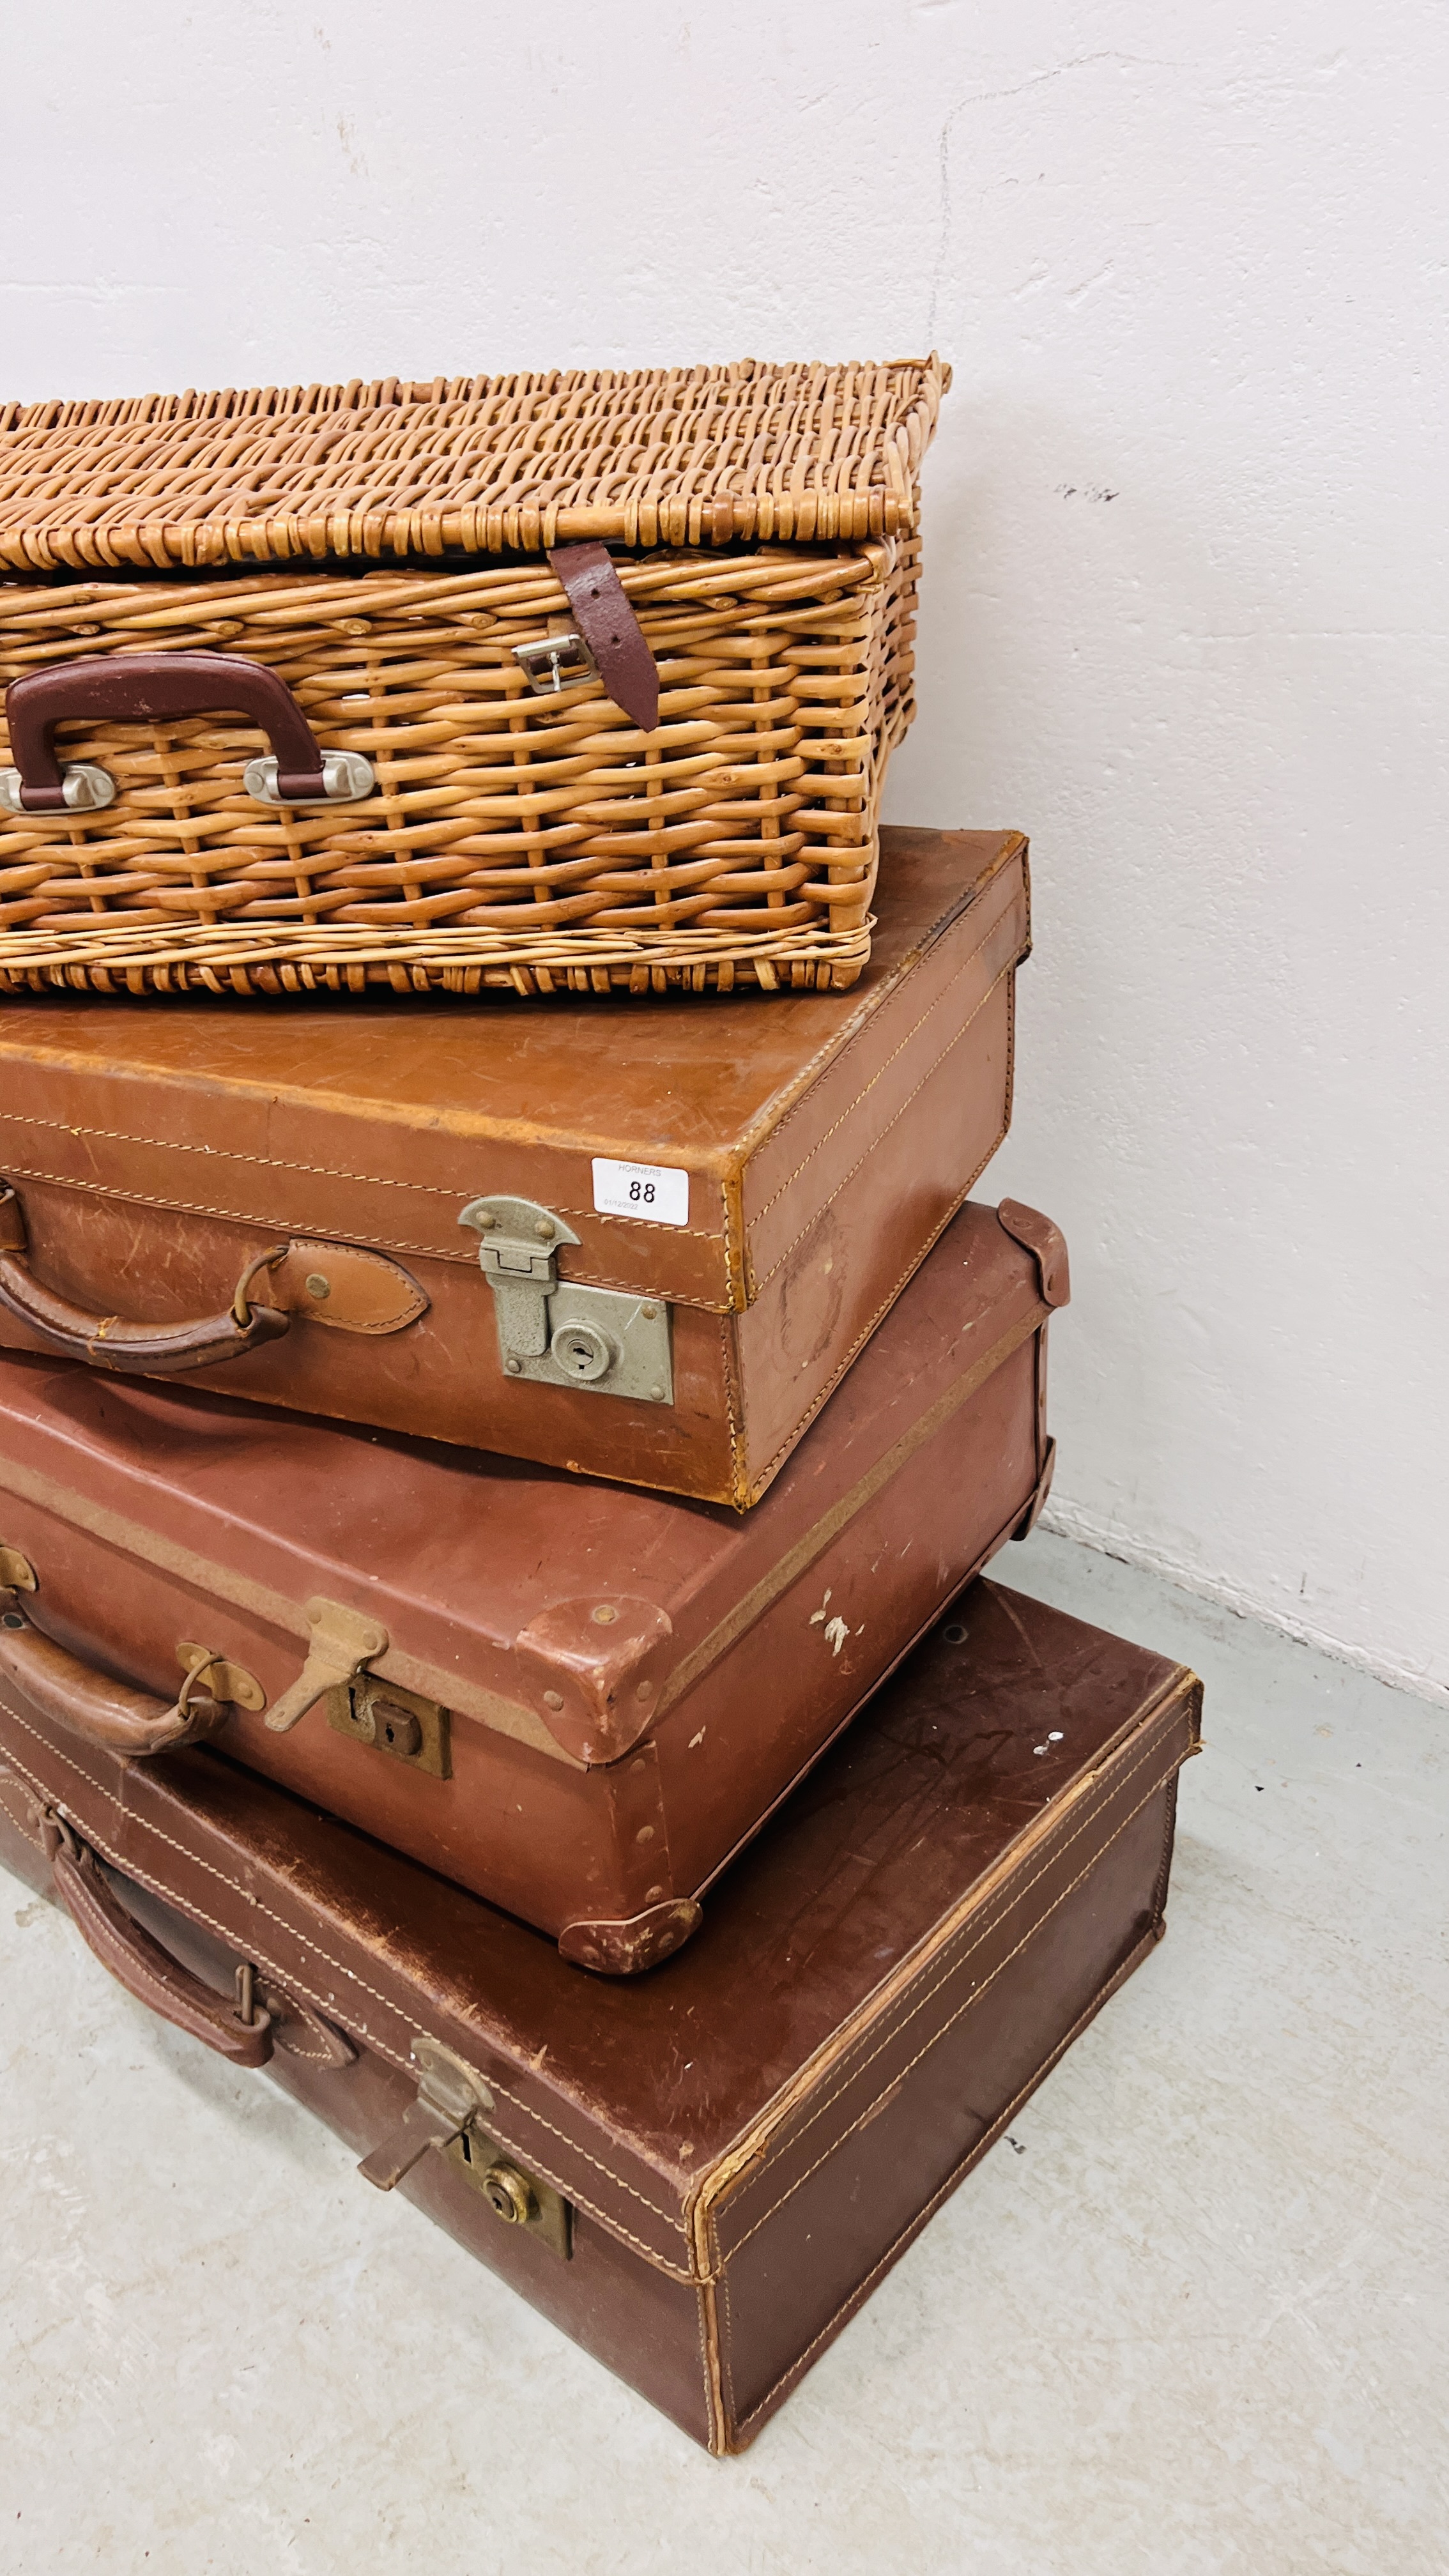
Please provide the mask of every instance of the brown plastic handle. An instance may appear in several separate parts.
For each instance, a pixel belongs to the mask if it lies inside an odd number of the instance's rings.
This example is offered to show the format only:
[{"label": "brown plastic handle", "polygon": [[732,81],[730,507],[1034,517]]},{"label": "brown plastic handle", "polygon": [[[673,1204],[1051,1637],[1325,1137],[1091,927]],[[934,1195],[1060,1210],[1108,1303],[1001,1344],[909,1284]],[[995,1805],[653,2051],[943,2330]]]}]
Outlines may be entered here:
[{"label": "brown plastic handle", "polygon": [[86,1945],[123,1988],[173,2026],[189,2033],[232,2063],[257,2069],[271,2059],[273,2044],[272,2017],[258,2006],[246,2022],[235,2007],[172,1957],[124,1908],[100,1870],[95,1854],[75,1836],[71,1828],[53,1814],[46,1820],[54,1887]]},{"label": "brown plastic handle", "polygon": [[11,1590],[0,1593],[0,1680],[42,1720],[105,1751],[125,1757],[151,1755],[196,1740],[214,1730],[228,1714],[227,1706],[203,1694],[205,1679],[215,1657],[190,1670],[174,1705],[100,1674],[32,1625]]},{"label": "brown plastic handle", "polygon": [[58,1353],[107,1369],[167,1375],[217,1366],[282,1336],[290,1329],[291,1315],[280,1308],[250,1304],[249,1290],[257,1272],[284,1258],[287,1246],[275,1247],[250,1263],[239,1281],[230,1308],[216,1315],[160,1325],[132,1322],[79,1309],[36,1280],[29,1266],[23,1214],[14,1189],[0,1182],[0,1307]]},{"label": "brown plastic handle", "polygon": [[20,805],[30,813],[66,811],[62,772],[54,750],[54,727],[61,722],[145,721],[226,710],[247,715],[267,734],[278,761],[277,793],[280,802],[326,798],[322,751],[286,683],[272,669],[237,656],[200,652],[103,654],[47,667],[16,677],[5,693],[12,759],[20,775]]}]

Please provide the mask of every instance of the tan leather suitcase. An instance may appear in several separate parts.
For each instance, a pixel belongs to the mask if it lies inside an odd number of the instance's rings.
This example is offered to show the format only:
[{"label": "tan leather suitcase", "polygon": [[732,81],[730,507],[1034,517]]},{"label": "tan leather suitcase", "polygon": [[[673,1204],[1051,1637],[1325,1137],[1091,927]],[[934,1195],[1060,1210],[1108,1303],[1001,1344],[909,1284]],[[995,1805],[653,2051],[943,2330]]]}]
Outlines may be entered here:
[{"label": "tan leather suitcase", "polygon": [[65,1901],[91,1946],[133,1994],[231,2059],[266,2070],[338,2132],[375,2182],[396,2185],[552,2320],[713,2452],[744,2448],[1164,1928],[1178,1765],[1197,1749],[1200,1685],[1169,1661],[982,1581],[919,1649],[728,1877],[698,1941],[646,1979],[609,1985],[567,1969],[540,1937],[202,1748],[130,1767],[29,1715],[0,1687],[0,1859]]},{"label": "tan leather suitcase", "polygon": [[622,1973],[648,1966],[688,1937],[719,1871],[956,1590],[1040,1509],[1052,1471],[1045,1416],[1045,1327],[1067,1292],[1066,1250],[1049,1220],[1010,1203],[961,1211],[756,1512],[745,1516],[476,1455],[412,1444],[18,1357],[0,1361],[0,1585],[15,1625],[0,1628],[0,1671],[27,1705],[135,1758],[218,1726],[223,1749],[557,1936],[566,1957]]},{"label": "tan leather suitcase", "polygon": [[570,1004],[115,1002],[84,996],[15,1000],[0,1011],[0,1340],[127,1372],[170,1373],[235,1396],[468,1445],[741,1507],[755,1503],[1003,1139],[1010,1116],[1014,972],[1030,940],[1024,841],[1017,833],[889,832],[880,926],[866,977],[851,994]]}]

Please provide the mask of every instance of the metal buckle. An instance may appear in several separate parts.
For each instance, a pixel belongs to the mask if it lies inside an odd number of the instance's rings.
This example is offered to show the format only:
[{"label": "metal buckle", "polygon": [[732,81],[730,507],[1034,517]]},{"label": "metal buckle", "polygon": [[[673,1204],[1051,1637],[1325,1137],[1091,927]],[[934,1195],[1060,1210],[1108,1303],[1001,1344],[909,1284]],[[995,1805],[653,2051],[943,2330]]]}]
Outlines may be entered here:
[{"label": "metal buckle", "polygon": [[514,647],[514,658],[524,671],[535,694],[559,694],[564,685],[560,670],[566,665],[581,664],[577,677],[591,676],[595,665],[579,632],[570,630]]}]

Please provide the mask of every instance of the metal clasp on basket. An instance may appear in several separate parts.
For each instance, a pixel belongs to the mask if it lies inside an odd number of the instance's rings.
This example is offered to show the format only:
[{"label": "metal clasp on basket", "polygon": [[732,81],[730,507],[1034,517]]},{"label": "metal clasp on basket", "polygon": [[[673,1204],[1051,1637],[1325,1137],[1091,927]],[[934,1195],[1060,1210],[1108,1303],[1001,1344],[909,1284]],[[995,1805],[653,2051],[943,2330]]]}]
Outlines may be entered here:
[{"label": "metal clasp on basket", "polygon": [[592,674],[595,666],[581,635],[575,631],[567,631],[514,647],[514,657],[528,678],[535,694],[558,694],[564,685],[561,673],[565,667],[580,666],[576,676]]},{"label": "metal clasp on basket", "polygon": [[[90,763],[67,763],[62,768],[62,786],[65,808],[71,811],[84,812],[101,810],[115,801],[117,790],[114,779],[102,766]],[[24,815],[28,812],[22,797],[23,780],[19,768],[0,769],[0,806],[12,813]]]},{"label": "metal clasp on basket", "polygon": [[371,795],[377,781],[373,764],[364,754],[335,750],[322,755],[323,796],[319,797],[282,796],[279,792],[280,763],[276,756],[261,756],[247,763],[243,776],[244,789],[253,798],[265,804],[294,806],[359,802]]}]

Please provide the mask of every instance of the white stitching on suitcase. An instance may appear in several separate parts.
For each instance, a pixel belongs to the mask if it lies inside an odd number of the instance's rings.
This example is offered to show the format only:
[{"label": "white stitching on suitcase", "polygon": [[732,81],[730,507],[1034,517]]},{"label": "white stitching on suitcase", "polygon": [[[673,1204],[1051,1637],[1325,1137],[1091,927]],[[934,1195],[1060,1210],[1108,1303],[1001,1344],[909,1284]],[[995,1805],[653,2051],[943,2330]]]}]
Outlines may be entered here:
[{"label": "white stitching on suitcase", "polygon": [[722,1315],[719,1320],[721,1347],[721,1381],[724,1395],[726,1422],[730,1446],[732,1496],[737,1500],[742,1493],[748,1498],[748,1479],[743,1447],[743,1424],[735,1405],[733,1358],[730,1336],[730,1318]]},{"label": "white stitching on suitcase", "polygon": [[[938,1227],[881,1302],[829,1380],[822,1387],[798,1423],[769,1460],[759,1469],[759,1477],[766,1480],[795,1444],[853,1364],[863,1346],[960,1209],[975,1182],[1005,1138],[1009,1124],[1009,1115],[985,1156],[968,1179],[958,1200],[945,1212]],[[763,1488],[757,1480],[754,1491],[757,1500]]]},{"label": "white stitching on suitcase", "polygon": [[[969,1032],[976,1018],[995,994],[1004,976],[1014,972],[1014,964],[1003,969],[982,997],[976,1008],[923,1073],[918,1082],[889,1121],[872,1139],[854,1165],[832,1186],[831,1199],[849,1184],[907,1111],[920,1092],[944,1063],[952,1050]],[[823,1134],[791,1178],[757,1214],[753,1222],[758,1227],[769,1210],[785,1192],[798,1175],[852,1114],[847,1111]],[[770,1270],[757,1282],[757,1293],[772,1279],[798,1245],[820,1220],[831,1201],[827,1200],[782,1251]],[[880,1070],[884,1074],[892,1057]]]},{"label": "white stitching on suitcase", "polygon": [[[386,2011],[405,2023],[408,2017],[400,2008],[345,1965],[331,1958],[318,1944],[213,1864],[188,1851],[153,1823],[133,1815],[132,1820],[141,1831],[151,1834],[191,1865],[200,1867],[315,1956],[336,1973],[373,1998]],[[580,2156],[668,2226],[676,2224],[669,2212],[659,2207],[576,2141],[519,2098],[511,2089],[494,2078],[490,2088],[504,2095],[523,2115],[550,2132],[573,2153]],[[47,1742],[46,1738],[7,1703],[0,1699],[0,1706],[8,1717],[50,1753],[57,1755],[87,1787],[97,1791],[119,1810],[118,1803],[108,1792],[89,1780],[78,1764]],[[359,2023],[364,2036],[395,2064],[410,2069],[412,2061],[401,2058]],[[45,1791],[13,1754],[8,1757],[45,1802]],[[198,1911],[198,1918],[229,1940],[233,1937],[224,1925]],[[107,1851],[114,1865],[129,1874],[140,1876],[140,1871]],[[273,1961],[264,1963],[281,1982],[285,1982],[286,1971]],[[164,1887],[157,1885],[152,1890],[165,1901],[172,1901]],[[619,2226],[619,2233],[629,2235],[619,2222],[605,2219],[604,2224]],[[578,2194],[560,2183],[567,2197],[578,2199]],[[325,1999],[318,1998],[318,2009],[326,2010]],[[679,2278],[692,2279],[693,2273],[682,2273]],[[641,2240],[630,2238],[631,2242],[643,2245]],[[77,1830],[85,1834],[86,1828],[78,1826]]]},{"label": "white stitching on suitcase", "polygon": [[728,2426],[736,2422],[737,2406],[733,2379],[732,2356],[733,2324],[730,2306],[729,2275],[727,2265],[719,2274],[716,2287],[717,2308],[722,2312],[722,2331],[720,2337],[720,2357],[722,2385],[726,2403]]},{"label": "white stitching on suitcase", "polygon": [[[683,2271],[669,2265],[658,2250],[636,2236],[617,2219],[585,2200],[575,2187],[547,2171],[532,2149],[518,2145],[504,2136],[500,2130],[495,2130],[497,2142],[535,2168],[575,2205],[585,2210],[608,2230],[621,2236],[650,2261],[653,2265],[681,2283],[695,2285],[698,2276],[691,2271]],[[123,1859],[110,1848],[95,1829],[74,1819],[68,1818],[77,1833],[123,1874],[146,1887],[162,1901],[168,1903],[175,1901],[171,1891],[147,1872],[134,1858]],[[402,2057],[358,2016],[350,2025],[372,2049],[410,2077],[416,2071],[411,2059]],[[231,1946],[235,1945],[235,1935],[231,1928],[198,1907],[187,1907],[187,1911],[198,1921],[216,1933]],[[14,1764],[21,1779],[29,1783],[33,1793],[44,1804],[57,1804],[49,1799],[43,1783],[28,1772],[17,1756],[10,1752],[4,1757]],[[281,1983],[291,1971],[284,1971],[275,1960],[258,1951],[255,1962]],[[222,1883],[231,1886],[236,1885],[197,1856],[183,1851],[182,1856],[222,1879]],[[154,1833],[157,1839],[178,1850],[182,1850],[157,1828],[133,1818],[142,1831]],[[272,1916],[272,1920],[293,1937],[305,1942],[305,1936],[298,1933],[280,1917]],[[1,1703],[5,1708],[6,1714],[24,1727],[26,1721],[16,1718],[6,1703]],[[584,2155],[587,2161],[597,2164],[598,2160],[587,2156],[587,2151],[579,2148],[575,2151]],[[527,2105],[519,2103],[515,2105],[533,2118],[540,2115],[529,2113]],[[566,2145],[573,2146],[574,2142],[564,2137],[562,2132],[554,2131]],[[311,2052],[291,2051],[298,2056],[315,2054]],[[352,1972],[342,1968],[338,1973],[350,1977]],[[322,1999],[314,1999],[319,2010],[323,2008]],[[257,1899],[257,1903],[259,1912],[268,1912]],[[600,2165],[598,2169],[608,2174],[609,2169]],[[317,1955],[325,1960],[326,1954],[318,1951]],[[353,1978],[352,1982],[362,1985],[362,1980]],[[625,2183],[620,2186],[627,2191],[630,2187]],[[56,1811],[65,1813],[61,1804]],[[245,1890],[236,1889],[238,1893],[245,1895]],[[503,2087],[497,2085],[496,2090],[503,2091]],[[386,1999],[379,1997],[379,2001],[386,2003]],[[541,2122],[546,2128],[552,2124]],[[363,1991],[372,1991],[363,1985]],[[610,2175],[616,2181],[621,2178]]]},{"label": "white stitching on suitcase", "polygon": [[[952,2015],[947,2018],[883,2090],[779,2196],[740,2237],[732,2240],[725,2261],[732,2260],[754,2235],[869,2118],[881,2100],[910,2074],[919,2062],[957,2022],[986,1994],[994,1981],[1075,1890],[1174,1775],[1178,1765],[1156,1782],[1101,1846],[1086,1865],[996,1965],[983,1985],[975,1988]],[[832,2106],[866,2068],[874,2062],[924,2006],[959,1969],[1051,1865],[1049,1861],[1017,1890],[1011,1905],[1006,1905],[976,1943],[962,1953],[913,2006],[911,2011],[891,2027],[874,2050],[855,2065],[840,2086],[818,2106],[811,2118],[792,2133],[787,2143],[793,2145]],[[769,2168],[764,2164],[743,2185],[733,2204],[737,2206]],[[1051,1858],[1056,1858],[1087,1830],[1085,1822],[1078,1834],[1059,1846]],[[1147,1755],[1132,1770],[1140,1770]]]},{"label": "white stitching on suitcase", "polygon": [[872,2268],[790,2366],[772,2384],[748,2415],[739,2419],[735,2429],[741,2432],[758,2416],[782,2387],[804,2372],[817,2348],[827,2339],[842,2316],[855,2305],[863,2303],[881,2274],[889,2267],[899,2247],[924,2225],[950,2194],[963,2173],[993,2145],[1018,2108],[1059,2061],[1089,2023],[1103,1999],[1099,1993],[1049,2056],[1005,2107],[995,2121],[921,2209],[899,2233]]},{"label": "white stitching on suitcase", "polygon": [[[831,1127],[824,1131],[801,1161],[756,1213],[752,1223],[758,1225],[840,1127],[848,1124],[871,1089],[875,1087],[931,1017],[951,995],[962,974],[982,954],[995,930],[1001,927],[999,920],[972,954],[962,961],[956,973],[918,1020],[902,1037],[897,1045],[855,1097],[841,1112]],[[973,1021],[1004,975],[1014,972],[1018,960],[1014,957],[999,971],[969,1019],[941,1051],[916,1087],[917,1091],[929,1079]],[[798,1100],[774,1133],[781,1134],[804,1103]],[[916,1096],[913,1090],[904,1108]],[[882,1135],[889,1132],[888,1128],[881,1131]]]},{"label": "white stitching on suitcase", "polygon": [[[124,1204],[153,1207],[166,1212],[186,1213],[244,1224],[266,1232],[267,1225],[253,1213],[130,1190],[122,1192],[107,1184],[71,1177],[6,1160],[4,1172]],[[466,1267],[475,1263],[477,1254],[399,1238],[375,1237],[354,1228],[346,1240],[381,1250],[429,1257]],[[282,1231],[281,1219],[270,1230]]]},{"label": "white stitching on suitcase", "polygon": [[[286,1221],[279,1218],[270,1226],[251,1211],[239,1211],[129,1190],[121,1191],[112,1186],[6,1160],[4,1174],[34,1180],[120,1204],[153,1207],[167,1213],[187,1213],[242,1224],[259,1231],[285,1232]],[[476,1253],[403,1238],[373,1236],[354,1228],[345,1236],[323,1236],[316,1239],[362,1245],[385,1252],[434,1259],[466,1269],[476,1264]],[[725,1311],[706,1301],[696,1301],[641,1284],[636,1278],[597,1278],[579,1284],[613,1288],[620,1293],[638,1296],[653,1294],[676,1304],[695,1306],[707,1313]],[[719,1242],[719,1236],[698,1235],[699,1241]]]},{"label": "white stitching on suitcase", "polygon": [[[461,1189],[380,1175],[357,1174],[342,1167],[317,1166],[170,1139],[154,1138],[125,1131],[99,1130],[67,1121],[38,1118],[12,1110],[2,1110],[0,1123],[16,1124],[50,1133],[132,1144],[155,1150],[200,1156],[211,1162],[232,1161],[260,1169],[284,1171],[308,1177],[328,1177],[362,1186],[407,1190],[456,1203],[464,1194]],[[152,1199],[130,1192],[123,1194],[129,1200],[254,1223],[266,1222],[239,1212],[175,1200]],[[95,1188],[101,1185],[35,1172],[27,1177],[53,1180],[57,1185]],[[709,1243],[721,1238],[707,1229],[674,1229]],[[558,1205],[557,1213],[592,1218],[601,1212]],[[477,1253],[469,1251],[462,1254],[444,1253],[437,1257],[474,1261]],[[478,1151],[486,1150],[486,1140],[479,1139]],[[422,1250],[430,1247],[408,1245],[407,1249]]]},{"label": "white stitching on suitcase", "polygon": [[17,1815],[8,1802],[7,1791],[12,1788],[18,1792],[27,1791],[27,1775],[0,1771],[0,1804],[25,1838],[43,1848],[34,1829],[34,1793],[32,1788],[28,1793],[32,1812],[29,1817]]},{"label": "white stitching on suitcase", "polygon": [[705,2421],[712,2435],[717,2429],[722,2439],[728,2437],[728,2417],[721,2421],[721,2410],[710,2375],[707,2323],[709,2293],[713,2285],[706,2281],[696,2281],[696,2312],[698,2335],[697,2351],[701,2366],[705,2397]]},{"label": "white stitching on suitcase", "polygon": [[[837,1064],[843,1063],[854,1049],[860,1045],[873,1017],[862,1009],[859,1024],[843,1044],[837,1044],[833,1039],[827,1038],[797,1076],[797,1097],[780,1121],[774,1133],[782,1134],[804,1105],[809,1084],[818,1067],[833,1056]],[[978,889],[954,919],[961,920],[997,881],[1012,859],[1019,858],[1022,864],[1023,889],[1027,918],[1026,946],[1021,954],[1028,954],[1030,945],[1030,874],[1026,864],[1027,846],[1023,835],[1012,835],[1019,845],[1004,857],[998,857],[984,885],[977,881]],[[1000,928],[1003,915],[992,925],[976,948],[960,964],[951,979],[952,984],[989,942],[994,930]],[[920,1027],[936,1006],[932,1004],[915,1027]],[[902,1043],[909,1043],[909,1035]]]},{"label": "white stitching on suitcase", "polygon": [[[910,2009],[899,2016],[879,2036],[875,2047],[840,2070],[841,2078],[834,2091],[819,2101],[808,2118],[790,2132],[786,2145],[792,2145],[798,2142],[834,2104],[867,2067],[892,2043],[941,1988],[978,1949],[991,1938],[1015,1907],[1059,1859],[1089,1830],[1093,1817],[1089,1813],[1072,1833],[1063,1838],[1044,1854],[1040,1865],[1031,1875],[1008,1892],[1003,1890],[1004,1901],[989,1923],[981,1929],[976,1939],[950,1959],[943,1967],[934,1984],[917,1994],[911,1993]],[[1118,1789],[1130,1783],[1156,1750],[1155,1743],[1149,1742],[1113,1786]],[[769,2169],[768,2158],[746,2180],[727,2205],[737,2209]],[[1144,1799],[1099,1848],[1104,1853],[1133,1820]],[[1163,1783],[1159,1782],[1147,1794],[1149,1799]]]}]

